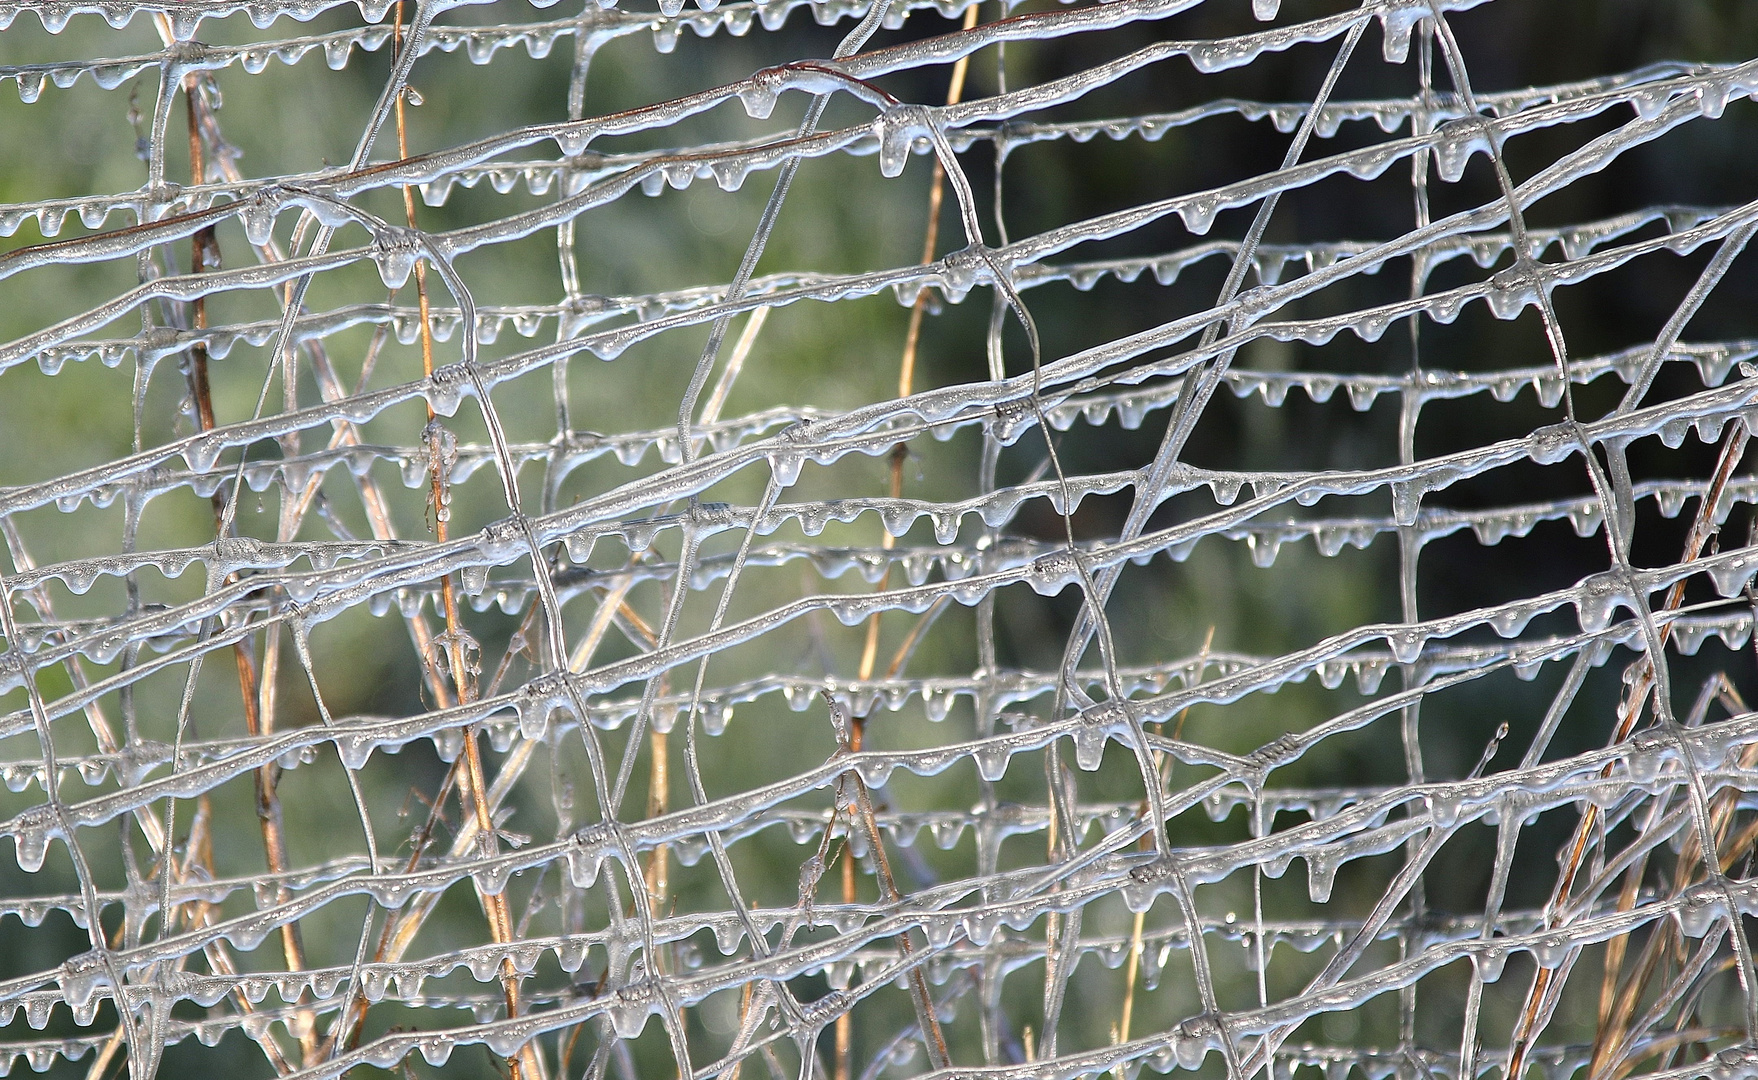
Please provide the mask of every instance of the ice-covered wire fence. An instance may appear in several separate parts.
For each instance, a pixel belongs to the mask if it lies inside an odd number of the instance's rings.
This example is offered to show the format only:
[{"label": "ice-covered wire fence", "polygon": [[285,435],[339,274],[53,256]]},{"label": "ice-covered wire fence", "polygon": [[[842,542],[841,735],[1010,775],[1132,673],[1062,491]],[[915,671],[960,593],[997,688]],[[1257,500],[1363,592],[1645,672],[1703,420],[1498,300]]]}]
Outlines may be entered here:
[{"label": "ice-covered wire fence", "polygon": [[[1739,258],[1758,226],[1758,202],[1654,203],[1605,186],[1635,159],[1692,172],[1723,130],[1749,133],[1758,62],[1692,59],[1600,72],[1533,86],[1472,85],[1488,27],[1518,0],[1116,0],[1103,4],[739,0],[695,9],[319,0],[43,0],[0,4],[0,78],[64,126],[132,122],[139,154],[90,177],[13,137],[2,205],[0,519],[0,837],[0,1071],[407,1074],[1075,1077],[1180,1070],[1223,1076],[1718,1076],[1758,1072],[1751,946],[1758,718],[1748,711],[1757,482],[1745,464],[1758,346]],[[1621,341],[1573,300],[1638,295],[1660,314]]]}]

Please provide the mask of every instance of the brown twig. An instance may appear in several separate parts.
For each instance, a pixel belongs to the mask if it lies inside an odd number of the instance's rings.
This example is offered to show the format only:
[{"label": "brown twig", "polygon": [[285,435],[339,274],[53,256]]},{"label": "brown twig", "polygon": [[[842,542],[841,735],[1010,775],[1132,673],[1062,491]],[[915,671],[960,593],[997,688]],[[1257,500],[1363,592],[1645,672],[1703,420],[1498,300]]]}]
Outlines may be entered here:
[{"label": "brown twig", "polygon": [[[465,729],[464,768],[457,794],[466,812],[474,815],[479,843],[487,855],[498,849],[482,762],[478,725]],[[457,702],[466,703],[474,698],[475,686],[467,655],[467,635],[462,626],[452,574],[440,577],[440,592],[446,628],[443,639]],[[439,451],[439,435],[434,430],[438,418],[430,401],[426,407],[430,436],[431,498],[435,539],[442,545],[448,540],[449,477],[446,455]],[[423,376],[431,378],[435,366],[425,259],[415,264]],[[479,886],[479,897],[495,944],[509,944],[514,938],[509,907],[504,892],[491,893]],[[519,1015],[520,978],[510,959],[503,959],[501,970],[507,1018]],[[528,1043],[506,1062],[512,1080],[521,1080],[528,1064],[533,1080],[543,1073],[534,1048]],[[406,93],[399,93],[395,102],[395,124],[399,157],[407,158]],[[393,63],[403,47],[403,2],[398,0],[393,17]],[[418,228],[412,187],[401,185],[407,226]]]},{"label": "brown twig", "polygon": [[[373,536],[381,541],[397,538],[388,503],[377,482],[369,474],[353,477]],[[339,400],[349,395],[320,341],[309,339],[300,342],[324,400]],[[272,725],[280,637],[272,634],[267,641],[261,669],[257,674],[259,714],[265,727]],[[321,476],[313,476],[304,488],[283,504],[278,539],[287,540],[295,535],[319,491]],[[310,1064],[351,1031],[364,1014],[365,1001],[357,1001],[355,1010],[335,1024],[323,1047],[304,1047],[305,1063]],[[436,640],[423,615],[418,610],[404,617],[419,656],[434,655]],[[450,691],[437,667],[423,663],[422,674],[427,691],[438,708],[453,705]],[[217,119],[199,96],[189,99],[209,144],[224,146]],[[338,422],[328,448],[358,445],[361,437],[355,424]],[[267,264],[286,260],[287,254],[272,236],[254,250]],[[241,182],[242,176],[230,156],[217,154],[212,163],[229,182]],[[364,387],[385,337],[381,331],[370,345],[358,381]],[[163,847],[156,817],[137,815],[155,851]],[[430,820],[412,839],[412,860],[418,860],[430,838],[434,822]],[[102,746],[109,731],[101,714],[90,716]],[[457,780],[455,771],[449,771],[442,782],[438,802],[442,802]],[[293,302],[291,283],[279,293],[285,305]],[[297,250],[305,226],[303,220],[291,241]],[[399,956],[407,936],[392,941]],[[276,809],[275,820],[279,821],[278,802],[271,797],[266,803]],[[392,937],[392,930],[409,923],[387,925],[385,937]],[[169,42],[169,25],[161,25],[161,31]]]},{"label": "brown twig", "polygon": [[[1749,437],[1744,421],[1735,421],[1726,432],[1712,481],[1705,492],[1685,543],[1681,563],[1690,563],[1699,558],[1717,528],[1716,511],[1731,475],[1743,456]],[[1540,1018],[1548,1014],[1562,988],[1556,977],[1558,969],[1539,967],[1515,1025],[1505,1077],[1520,1080]],[[1562,869],[1547,908],[1546,929],[1554,928],[1556,916],[1570,896],[1599,821],[1600,807],[1589,802],[1582,815],[1562,861]],[[1660,659],[1649,653],[1637,661],[1635,677],[1631,679],[1619,708],[1611,746],[1625,741],[1634,729],[1655,682],[1655,665]],[[1669,589],[1662,611],[1676,610],[1683,602],[1687,578],[1682,578]],[[1672,630],[1670,621],[1659,628],[1659,645],[1664,648]],[[1615,765],[1607,763],[1601,777],[1609,777]]]},{"label": "brown twig", "polygon": [[[1602,989],[1600,1018],[1588,1076],[1594,1080],[1620,1080],[1639,1060],[1631,1055],[1631,1023],[1640,1004],[1651,996],[1648,991],[1666,952],[1684,947],[1677,924],[1663,921],[1650,936],[1633,969],[1618,984],[1629,939],[1621,936],[1609,942]],[[1733,843],[1727,843],[1738,806],[1733,792],[1724,792],[1711,801],[1710,827],[1720,870],[1725,873],[1749,849],[1758,831],[1758,821],[1734,835]],[[1674,866],[1672,895],[1677,896],[1694,881],[1696,866],[1707,862],[1694,834],[1686,838]],[[1706,713],[1708,706],[1718,699],[1732,715],[1747,713],[1746,704],[1725,675],[1719,674],[1711,679],[1696,714]],[[1617,909],[1625,912],[1634,908],[1648,859],[1644,856],[1627,870]],[[1758,768],[1758,745],[1747,746],[1737,759],[1740,769]],[[1692,723],[1702,722],[1701,714],[1692,718]]]},{"label": "brown twig", "polygon": [[[667,735],[655,723],[650,730],[650,764],[647,814],[649,818],[661,816],[669,811],[669,759]],[[669,847],[663,843],[655,846],[646,869],[645,880],[649,894],[651,910],[661,915],[665,913],[669,888]]]},{"label": "brown twig", "polygon": [[[878,825],[870,794],[858,771],[851,768],[844,775],[853,785],[862,826],[867,833],[882,900],[887,903],[898,903],[903,897],[897,887]],[[921,967],[912,966],[907,979],[913,1005],[932,1069],[938,1070],[950,1067],[949,1055]],[[845,718],[849,722],[835,724],[847,753],[858,752],[857,733],[860,729],[854,718]],[[907,960],[915,948],[906,929],[894,937],[902,954]],[[829,690],[821,690],[822,694],[834,717],[841,716],[840,707]]]},{"label": "brown twig", "polygon": [[[599,611],[570,657],[570,670],[584,670],[614,620],[621,616],[624,624],[636,628],[651,648],[656,635],[625,602],[629,578],[608,592]],[[395,962],[401,958],[437,902],[437,894],[431,894],[401,910],[396,918],[387,921],[374,954],[374,963]],[[461,757],[446,774],[432,803],[427,820],[411,837],[412,850],[405,870],[412,873],[432,839],[445,799],[450,795],[465,763]],[[508,758],[490,791],[491,811],[528,762],[532,744],[524,743]],[[449,853],[454,858],[462,856],[478,837],[478,818],[469,814],[460,824]],[[347,1020],[334,1029],[350,1045],[358,1036],[360,1020],[364,1017],[367,1002],[357,999]],[[571,1044],[580,1029],[576,1027],[562,1056],[564,1063],[572,1052]],[[492,686],[500,681],[510,656],[497,669]],[[527,624],[535,620],[528,614]]]},{"label": "brown twig", "polygon": [[[914,375],[928,295],[925,290],[918,292],[911,309],[899,370],[898,398],[907,398],[913,391]],[[920,264],[932,263],[938,247],[939,221],[944,201],[945,167],[937,155],[933,160],[926,228]],[[835,1080],[849,1080],[851,1073],[852,1035],[852,1014],[845,1012],[835,1021]],[[876,662],[881,617],[876,611],[868,620],[857,676],[862,682],[871,678]],[[896,444],[889,456],[890,498],[901,499],[904,467],[908,454],[905,443]],[[946,99],[949,106],[961,100],[970,60],[966,55],[955,62]],[[853,903],[856,895],[853,854],[845,849],[842,858],[842,895],[844,903]],[[858,751],[865,717],[851,718],[850,731],[851,745]],[[965,12],[963,30],[974,28],[980,6],[972,4]],[[926,623],[922,620],[897,653],[900,661],[916,635]],[[882,530],[881,547],[888,551],[896,545],[890,530]],[[891,567],[887,565],[875,590],[882,593],[888,588]]]},{"label": "brown twig", "polygon": [[[279,879],[289,868],[278,790],[279,766],[271,762],[252,771],[256,811],[268,872]],[[260,711],[259,684],[251,636],[236,641],[232,648],[247,733],[257,739],[273,730]],[[205,343],[198,338],[191,346],[188,379],[200,429],[205,432],[217,426],[209,376],[209,358]],[[192,184],[205,183],[205,152],[198,106],[201,75],[191,73],[183,81]],[[198,275],[220,266],[221,253],[215,229],[211,225],[193,234],[191,246],[191,274]],[[290,920],[279,927],[283,954],[290,971],[303,970],[306,962],[298,920]],[[211,496],[217,536],[227,531],[227,496],[222,486]],[[199,296],[191,302],[191,325],[198,331],[208,326],[205,298]],[[315,1034],[308,1030],[301,1036],[302,1050],[308,1060],[315,1047]],[[277,902],[285,900],[285,890],[277,887]]]}]

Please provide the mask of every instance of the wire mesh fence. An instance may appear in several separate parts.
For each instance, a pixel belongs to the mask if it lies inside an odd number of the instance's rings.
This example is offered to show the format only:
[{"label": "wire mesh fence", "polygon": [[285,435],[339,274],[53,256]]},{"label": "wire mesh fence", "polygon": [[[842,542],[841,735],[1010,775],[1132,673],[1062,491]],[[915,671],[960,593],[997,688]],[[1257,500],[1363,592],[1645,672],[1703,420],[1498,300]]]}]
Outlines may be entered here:
[{"label": "wire mesh fence", "polygon": [[1187,1071],[1221,1078],[1730,1077],[1758,1072],[1751,926],[1758,721],[1749,710],[1758,484],[1744,462],[1758,388],[1748,245],[1756,29],[1739,5],[1521,4],[1514,0],[1111,0],[1107,4],[734,0],[700,7],[304,0],[42,0],[0,4],[7,166],[0,174],[0,532],[0,836],[0,1074],[401,1075],[1054,1078]]}]

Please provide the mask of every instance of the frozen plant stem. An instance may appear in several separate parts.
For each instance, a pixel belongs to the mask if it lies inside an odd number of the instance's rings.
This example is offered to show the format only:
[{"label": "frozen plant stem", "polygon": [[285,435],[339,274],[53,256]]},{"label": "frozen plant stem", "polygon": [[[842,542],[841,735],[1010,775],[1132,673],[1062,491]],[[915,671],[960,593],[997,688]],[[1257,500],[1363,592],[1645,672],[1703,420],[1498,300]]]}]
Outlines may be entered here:
[{"label": "frozen plant stem", "polygon": [[[255,808],[269,875],[279,880],[289,871],[282,810],[278,792],[279,766],[271,762],[254,769]],[[247,733],[256,738],[273,732],[274,716],[261,711],[262,700],[252,637],[242,637],[233,644],[232,650]],[[188,385],[201,432],[214,430],[216,419],[209,376],[209,357],[206,345],[198,340],[189,347]],[[198,109],[202,77],[191,73],[182,80],[192,184],[204,184],[206,177],[204,143]],[[191,240],[191,275],[198,275],[221,267],[221,254],[215,229],[210,225],[195,232]],[[291,972],[306,968],[299,923],[291,920],[279,928],[283,958]],[[223,486],[215,490],[212,501],[217,536],[225,537],[227,492]],[[190,304],[190,323],[198,332],[208,326],[205,296],[197,296]],[[316,1032],[310,1024],[301,1024],[299,1037],[305,1062],[311,1062],[316,1049]],[[277,901],[286,900],[284,889],[276,888]],[[261,1042],[266,1048],[273,1043],[267,1036]]]},{"label": "frozen plant stem", "polygon": [[[489,857],[499,851],[498,836],[491,812],[480,747],[480,730],[473,724],[466,727],[463,747],[465,768],[458,794],[464,811],[474,816],[479,851]],[[452,574],[446,574],[438,579],[446,629],[441,639],[449,665],[456,702],[466,705],[475,699],[476,688],[468,652],[475,644],[461,624]],[[451,437],[428,402],[426,436],[431,477],[430,502],[435,540],[443,546],[449,537]],[[423,377],[432,378],[434,368],[432,321],[427,287],[426,258],[414,263]],[[510,911],[504,892],[489,892],[478,885],[478,895],[494,942],[504,945],[515,940]],[[541,1080],[545,1074],[534,1044],[528,1042],[505,1061],[512,1080]],[[506,1015],[510,1019],[519,1015],[520,977],[509,959],[501,964]],[[409,158],[406,119],[407,91],[399,91],[394,103],[398,157]],[[397,0],[393,12],[393,58],[403,49],[403,0]],[[406,184],[400,187],[407,226],[412,230],[418,228],[412,187]]]},{"label": "frozen plant stem", "polygon": [[[929,297],[925,289],[918,292],[911,306],[899,369],[898,398],[907,398],[913,393],[920,336]],[[932,161],[927,216],[920,265],[931,264],[938,246],[939,222],[942,210],[946,177],[944,165],[937,156]],[[853,1012],[845,1012],[836,1019],[834,1036],[835,1080],[850,1080],[853,1039]],[[865,681],[872,677],[879,643],[880,615],[876,612],[868,619],[856,678]],[[902,498],[904,468],[908,458],[907,444],[899,442],[889,454],[889,494],[893,500]],[[970,61],[967,54],[954,63],[946,99],[949,106],[961,101]],[[856,897],[854,854],[845,847],[842,856],[841,881],[843,903],[854,904]],[[851,720],[851,748],[859,750],[866,717],[858,715]],[[969,31],[976,25],[980,5],[973,3],[966,9],[961,29]],[[882,550],[893,550],[897,541],[888,528],[881,528],[880,541]],[[891,568],[888,562],[875,590],[882,593],[889,587]]]}]

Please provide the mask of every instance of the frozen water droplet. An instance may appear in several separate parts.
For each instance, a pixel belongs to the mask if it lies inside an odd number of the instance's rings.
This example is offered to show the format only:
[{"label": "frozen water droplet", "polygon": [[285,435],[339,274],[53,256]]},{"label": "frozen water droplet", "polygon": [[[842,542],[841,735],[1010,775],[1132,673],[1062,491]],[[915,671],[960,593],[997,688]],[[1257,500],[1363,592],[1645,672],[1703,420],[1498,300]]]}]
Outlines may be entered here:
[{"label": "frozen water droplet", "polygon": [[1634,609],[1633,599],[1614,572],[1607,572],[1587,578],[1578,588],[1575,599],[1579,622],[1583,631],[1590,633],[1600,633],[1609,627],[1620,605]]},{"label": "frozen water droplet", "polygon": [[1719,595],[1725,598],[1735,596],[1743,590],[1758,570],[1758,553],[1746,552],[1721,557],[1710,566],[1710,576]]},{"label": "frozen water droplet", "polygon": [[421,252],[420,243],[413,231],[396,227],[381,229],[373,242],[372,256],[383,282],[387,288],[400,289],[407,281]]},{"label": "frozen water droplet", "polygon": [[991,745],[981,747],[975,751],[973,756],[980,776],[987,782],[994,783],[1001,781],[1005,774],[1010,760],[1010,755],[1005,748]]},{"label": "frozen water droplet", "polygon": [[657,988],[649,979],[616,989],[609,1011],[613,1027],[618,1037],[624,1039],[634,1039],[640,1036],[649,1018],[659,1007]]},{"label": "frozen water droplet", "polygon": [[587,827],[576,834],[566,853],[570,880],[576,889],[591,889],[596,882],[607,853],[608,832],[602,825]]},{"label": "frozen water droplet", "polygon": [[1178,212],[1187,231],[1193,235],[1199,236],[1206,235],[1212,226],[1220,205],[1213,197],[1197,197],[1190,200],[1180,207]]},{"label": "frozen water droplet", "polygon": [[770,462],[777,483],[784,488],[791,487],[797,483],[804,463],[803,455],[790,453],[771,455]]},{"label": "frozen water droplet", "polygon": [[19,73],[15,76],[19,95],[22,101],[28,104],[36,102],[40,96],[45,84],[45,74],[41,71],[26,70]]},{"label": "frozen water droplet", "polygon": [[889,109],[873,122],[875,135],[879,144],[879,161],[881,174],[887,178],[895,178],[903,172],[915,140],[926,135],[931,130],[927,109],[918,105],[899,105]]},{"label": "frozen water droplet", "polygon": [[1314,904],[1328,903],[1331,895],[1339,865],[1335,855],[1328,850],[1322,849],[1307,855],[1309,897]]},{"label": "frozen water droplet", "polygon": [[1388,644],[1396,660],[1400,663],[1407,664],[1414,663],[1421,654],[1427,637],[1423,631],[1413,628],[1403,628],[1390,632],[1387,636]]},{"label": "frozen water droplet", "polygon": [[1090,772],[1098,769],[1103,761],[1106,739],[1105,732],[1087,727],[1076,728],[1072,736],[1075,749],[1076,763],[1081,770]]},{"label": "frozen water droplet", "polygon": [[477,596],[483,593],[487,586],[489,568],[485,565],[474,565],[463,567],[459,572],[461,591],[467,596]]},{"label": "frozen water droplet", "polygon": [[429,1066],[437,1068],[445,1065],[455,1044],[450,1036],[439,1034],[423,1036],[417,1044],[423,1058]]},{"label": "frozen water droplet", "polygon": [[19,868],[25,872],[34,874],[40,871],[45,861],[50,840],[61,833],[52,806],[36,806],[17,816],[12,825],[12,836],[15,847],[15,860]]},{"label": "frozen water droplet", "polygon": [[1391,485],[1393,501],[1393,518],[1400,527],[1414,525],[1418,517],[1423,491],[1422,485],[1413,481],[1396,481]]}]

